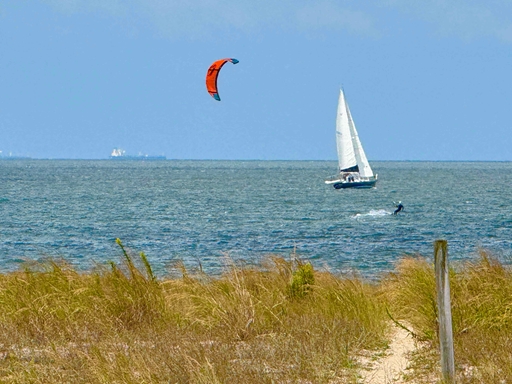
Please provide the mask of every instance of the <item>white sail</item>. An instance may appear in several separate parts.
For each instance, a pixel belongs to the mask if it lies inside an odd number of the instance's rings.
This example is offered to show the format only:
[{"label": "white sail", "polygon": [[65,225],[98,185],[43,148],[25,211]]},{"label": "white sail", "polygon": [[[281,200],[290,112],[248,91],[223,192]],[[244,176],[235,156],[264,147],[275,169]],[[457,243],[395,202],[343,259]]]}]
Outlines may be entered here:
[{"label": "white sail", "polygon": [[324,183],[332,185],[335,189],[350,188],[370,188],[374,187],[377,181],[377,175],[374,175],[362,146],[342,88],[339,95],[336,123],[336,141],[338,157],[339,174],[326,179]]},{"label": "white sail", "polygon": [[349,120],[349,114],[344,95],[343,90],[340,90],[337,113],[336,126],[336,138],[338,158],[339,167],[339,171],[347,170],[357,165],[356,156],[352,142],[352,138]]},{"label": "white sail", "polygon": [[351,134],[354,151],[359,171],[360,176],[365,178],[369,178],[374,176],[362,146],[353,120],[351,115],[350,110],[347,103],[346,107]]}]

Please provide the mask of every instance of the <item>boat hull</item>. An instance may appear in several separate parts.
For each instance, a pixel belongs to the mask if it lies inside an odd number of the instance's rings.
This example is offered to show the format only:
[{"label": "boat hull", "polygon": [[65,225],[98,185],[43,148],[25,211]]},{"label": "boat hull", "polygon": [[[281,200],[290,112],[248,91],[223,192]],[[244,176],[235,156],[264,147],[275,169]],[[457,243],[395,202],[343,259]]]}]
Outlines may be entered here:
[{"label": "boat hull", "polygon": [[110,156],[109,158],[110,160],[121,161],[160,161],[168,159],[164,156],[128,156],[122,155],[124,156]]},{"label": "boat hull", "polygon": [[336,182],[332,184],[335,189],[357,188],[358,189],[372,188],[375,187],[377,180],[373,180],[369,181],[355,181],[351,182],[345,181]]},{"label": "boat hull", "polygon": [[343,189],[352,188],[361,189],[374,188],[376,184],[378,179],[377,173],[375,176],[368,178],[364,178],[356,177],[352,179],[346,177],[346,175],[338,176],[334,176],[329,179],[325,180],[325,184],[332,185],[336,189]]}]

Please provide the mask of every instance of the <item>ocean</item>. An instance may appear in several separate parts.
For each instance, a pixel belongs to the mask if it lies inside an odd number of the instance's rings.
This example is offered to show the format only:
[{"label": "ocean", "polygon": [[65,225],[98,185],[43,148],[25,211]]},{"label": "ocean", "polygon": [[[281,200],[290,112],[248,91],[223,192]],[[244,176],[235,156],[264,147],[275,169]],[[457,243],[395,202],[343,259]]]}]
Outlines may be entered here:
[{"label": "ocean", "polygon": [[[512,261],[512,162],[370,162],[379,179],[376,188],[367,190],[337,190],[324,184],[324,179],[336,172],[337,163],[333,161],[130,161],[120,162],[105,160],[1,160],[0,168],[0,272],[17,270],[26,261],[51,258],[64,259],[79,270],[86,271],[110,261],[120,262],[123,254],[114,239],[119,238],[134,255],[144,251],[158,276],[171,274],[173,265],[180,260],[190,269],[200,268],[211,274],[221,273],[228,260],[248,265],[258,263],[268,255],[299,258],[336,273],[355,273],[371,277],[392,269],[400,257],[420,255],[432,258],[434,240],[447,239],[450,261],[472,260],[484,248],[506,263]],[[405,210],[394,217],[394,202],[402,201]]]}]

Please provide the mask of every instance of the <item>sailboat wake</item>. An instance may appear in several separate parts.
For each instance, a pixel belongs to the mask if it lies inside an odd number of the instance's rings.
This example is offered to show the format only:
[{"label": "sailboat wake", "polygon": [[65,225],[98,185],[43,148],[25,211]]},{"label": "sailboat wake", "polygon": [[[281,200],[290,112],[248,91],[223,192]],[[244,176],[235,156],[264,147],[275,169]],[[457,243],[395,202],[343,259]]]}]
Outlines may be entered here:
[{"label": "sailboat wake", "polygon": [[393,213],[384,209],[380,209],[378,210],[370,210],[369,212],[365,213],[359,213],[353,216],[352,217],[352,218],[357,219],[359,219],[367,217],[378,217],[390,215]]}]

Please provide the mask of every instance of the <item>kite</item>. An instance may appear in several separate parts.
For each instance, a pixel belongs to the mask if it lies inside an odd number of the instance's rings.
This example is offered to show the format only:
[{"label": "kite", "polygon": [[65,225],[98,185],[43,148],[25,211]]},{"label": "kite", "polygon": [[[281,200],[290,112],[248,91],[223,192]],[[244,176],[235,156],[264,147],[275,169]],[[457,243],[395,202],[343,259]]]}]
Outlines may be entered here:
[{"label": "kite", "polygon": [[237,64],[239,61],[233,58],[227,58],[215,61],[209,68],[207,72],[206,79],[206,85],[208,93],[216,100],[220,102],[220,98],[218,93],[217,84],[217,80],[219,73],[221,69],[225,63],[230,62],[233,64]]}]

